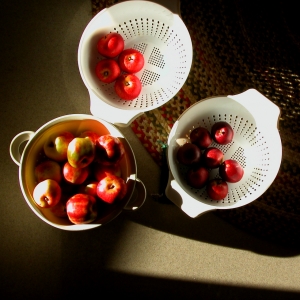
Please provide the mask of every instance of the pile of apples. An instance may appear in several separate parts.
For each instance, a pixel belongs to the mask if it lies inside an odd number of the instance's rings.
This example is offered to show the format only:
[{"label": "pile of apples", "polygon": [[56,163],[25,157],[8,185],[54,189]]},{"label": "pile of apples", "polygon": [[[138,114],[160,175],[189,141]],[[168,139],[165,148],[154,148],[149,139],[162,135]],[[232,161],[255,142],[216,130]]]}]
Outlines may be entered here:
[{"label": "pile of apples", "polygon": [[109,84],[114,82],[114,90],[119,97],[124,100],[132,100],[140,95],[142,87],[140,79],[135,74],[144,68],[144,57],[142,53],[133,48],[124,49],[124,39],[119,33],[111,32],[101,37],[97,43],[97,50],[104,58],[99,61],[96,66],[96,75],[101,82]]},{"label": "pile of apples", "polygon": [[56,216],[68,218],[74,224],[80,224],[91,223],[97,218],[101,205],[110,205],[124,198],[127,192],[127,187],[126,183],[122,177],[122,172],[120,163],[125,153],[125,149],[123,144],[120,139],[109,134],[99,135],[93,131],[86,130],[75,136],[72,132],[66,131],[49,136],[43,147],[36,164],[34,171],[36,183],[33,193],[33,200],[39,208],[48,209]]},{"label": "pile of apples", "polygon": [[[221,145],[225,145],[231,143],[234,136],[234,132],[230,124],[224,121],[220,121],[213,124],[210,132],[205,128],[200,126],[193,129],[190,133],[190,142],[180,146],[176,154],[177,160],[179,163],[188,167],[186,178],[187,183],[192,187],[198,189],[206,187],[207,195],[213,200],[222,200],[228,195],[228,186],[227,182],[234,183],[239,182],[242,178],[244,174],[244,170],[237,160],[230,159],[224,160],[224,154],[218,147],[211,147],[211,143],[214,141]],[[209,171],[217,168],[219,169],[219,178],[209,179]]]}]

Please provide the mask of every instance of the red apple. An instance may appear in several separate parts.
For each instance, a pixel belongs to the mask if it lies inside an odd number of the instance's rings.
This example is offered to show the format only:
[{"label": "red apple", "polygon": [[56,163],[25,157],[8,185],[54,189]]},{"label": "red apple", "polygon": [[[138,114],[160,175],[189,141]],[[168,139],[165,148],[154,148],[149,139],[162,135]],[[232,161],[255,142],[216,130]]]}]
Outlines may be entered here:
[{"label": "red apple", "polygon": [[63,167],[63,175],[66,181],[70,183],[78,185],[78,184],[82,184],[88,177],[90,172],[89,167],[89,166],[81,168],[75,168],[72,166],[71,166],[69,162],[66,162]]},{"label": "red apple", "polygon": [[56,161],[63,161],[67,159],[67,150],[69,143],[73,140],[74,136],[71,132],[67,131],[63,132],[51,135],[49,137],[45,143],[43,148],[45,153],[47,157]]},{"label": "red apple", "polygon": [[40,207],[45,208],[49,208],[54,206],[60,201],[61,197],[61,188],[57,181],[56,181],[52,179],[47,179],[43,181],[42,181],[36,185],[33,191],[33,198],[36,204]]},{"label": "red apple", "polygon": [[95,132],[90,130],[88,130],[81,132],[82,133],[78,136],[82,138],[83,138],[87,137],[91,139],[91,140],[94,144],[96,147],[97,141],[98,140],[100,136],[99,134]]},{"label": "red apple", "polygon": [[140,80],[136,75],[132,74],[122,74],[117,78],[115,82],[114,87],[116,93],[121,99],[129,101],[134,99],[138,97],[141,91],[142,87],[141,81]]},{"label": "red apple", "polygon": [[97,196],[97,186],[99,182],[100,181],[92,181],[85,184],[80,185],[79,188],[79,193],[81,193],[91,195],[95,197]]},{"label": "red apple", "polygon": [[218,168],[221,164],[223,162],[224,156],[223,152],[219,149],[215,147],[209,147],[205,149],[202,154],[202,160],[204,164],[207,168],[212,168],[210,169]]},{"label": "red apple", "polygon": [[123,178],[113,175],[109,175],[99,181],[97,188],[97,194],[100,199],[107,203],[111,204],[115,202],[116,200],[120,200],[123,199],[127,192],[127,186]]},{"label": "red apple", "polygon": [[227,182],[219,178],[215,179],[213,179],[208,182],[206,188],[207,193],[209,197],[213,200],[221,200],[223,199],[227,196],[228,192],[228,186]]},{"label": "red apple", "polygon": [[50,208],[50,211],[56,216],[60,218],[66,218],[67,216],[66,207],[66,203],[69,198],[70,197],[62,194],[61,199],[56,205]]},{"label": "red apple", "polygon": [[93,163],[93,172],[94,176],[98,182],[110,174],[121,177],[122,174],[120,164],[115,164],[107,165],[99,163],[95,163],[94,165]]},{"label": "red apple", "polygon": [[97,142],[96,149],[96,160],[102,164],[107,165],[111,165],[118,164],[125,154],[125,149],[123,144],[121,140],[117,137],[115,137],[109,134],[105,134],[105,135],[100,136]]},{"label": "red apple", "polygon": [[118,33],[114,32],[112,32],[103,36],[98,40],[97,45],[98,52],[105,57],[112,58],[116,57],[117,56],[123,51],[124,47],[124,40],[122,36]]},{"label": "red apple", "polygon": [[199,162],[201,157],[201,150],[194,144],[190,143],[186,143],[184,144],[178,148],[176,155],[178,162],[185,165],[190,165],[195,164]]},{"label": "red apple", "polygon": [[119,66],[117,62],[115,60],[111,59],[107,58],[109,59],[103,59],[98,62],[96,66],[96,75],[101,82],[107,83],[111,83],[115,81],[118,77],[119,76],[121,71]]},{"label": "red apple", "polygon": [[219,121],[214,124],[211,129],[211,135],[214,141],[218,143],[219,144],[224,145],[229,143],[232,142],[234,136],[234,132],[230,124],[224,121]]},{"label": "red apple", "polygon": [[52,179],[60,183],[62,178],[62,172],[60,164],[58,162],[50,160],[48,160],[38,164],[35,168],[34,173],[35,171],[35,176],[38,182],[44,181],[46,179]]},{"label": "red apple", "polygon": [[209,178],[209,173],[208,169],[202,166],[196,166],[188,170],[187,175],[187,183],[194,188],[199,189],[203,188],[206,184]]},{"label": "red apple", "polygon": [[69,220],[74,224],[85,224],[93,222],[97,217],[98,213],[97,208],[96,198],[90,195],[78,193],[73,196],[67,201],[66,206],[66,210]]},{"label": "red apple", "polygon": [[67,150],[67,159],[70,165],[74,167],[75,168],[83,168],[87,166],[94,160],[95,156],[95,148],[94,144],[89,137],[75,137],[69,144]]},{"label": "red apple", "polygon": [[212,142],[212,138],[209,131],[205,128],[200,126],[193,129],[190,134],[190,139],[192,143],[196,145],[202,150],[210,146]]},{"label": "red apple", "polygon": [[244,170],[237,160],[229,159],[227,160],[226,160],[220,165],[219,170],[219,174],[223,180],[224,180],[231,183],[235,183],[241,180],[244,174]]},{"label": "red apple", "polygon": [[127,73],[136,73],[140,71],[143,68],[144,64],[144,57],[142,53],[137,50],[132,48],[128,48],[128,49],[123,50],[120,54],[118,58],[119,65],[121,70]]}]

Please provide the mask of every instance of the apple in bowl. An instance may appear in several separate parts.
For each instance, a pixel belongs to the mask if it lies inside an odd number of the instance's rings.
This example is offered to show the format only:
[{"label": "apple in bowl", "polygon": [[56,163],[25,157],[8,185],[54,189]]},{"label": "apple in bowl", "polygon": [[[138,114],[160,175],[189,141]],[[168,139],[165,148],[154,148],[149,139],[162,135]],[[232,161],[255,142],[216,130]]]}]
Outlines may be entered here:
[{"label": "apple in bowl", "polygon": [[[36,131],[29,134],[25,132],[18,135],[13,139],[11,148],[20,148],[20,135],[28,141],[23,150],[19,166],[20,170],[19,183],[25,200],[30,208],[41,220],[50,225],[57,228],[70,231],[84,230],[99,227],[111,221],[123,211],[125,207],[127,208],[136,188],[138,188],[140,204],[145,198],[146,190],[140,186],[136,187],[137,178],[136,163],[133,151],[128,142],[119,129],[107,122],[90,115],[80,114],[68,115],[57,118],[45,124]],[[35,172],[35,168],[41,163],[50,159],[44,154],[44,144],[48,142],[50,137],[58,136],[65,131],[72,133],[74,137],[83,137],[92,140],[92,135],[97,139],[101,136],[108,134],[117,138],[120,143],[122,143],[124,152],[117,164],[120,176],[125,181],[126,187],[126,192],[125,196],[117,201],[112,205],[100,199],[95,193],[95,187],[99,182],[92,171],[97,158],[89,164],[90,171],[89,175],[85,181],[81,184],[75,184],[68,182],[63,178],[60,183],[52,179],[48,179],[57,182],[53,184],[61,193],[60,201],[53,199],[59,199],[58,195],[52,199],[48,196],[49,200],[45,201],[46,199],[45,195],[41,198],[47,205],[38,205],[34,198],[33,194],[38,182]],[[95,220],[89,223],[79,224],[75,224],[70,221],[66,214],[66,201],[78,193],[85,194],[89,194],[96,198],[98,214]],[[66,157],[65,160],[57,162],[61,167],[61,173],[64,164],[68,161]],[[11,154],[17,162],[18,158],[11,149]],[[44,188],[43,191],[48,190]]]},{"label": "apple in bowl", "polygon": [[123,51],[124,47],[124,40],[122,36],[119,33],[115,32],[111,32],[103,36],[98,40],[97,45],[98,52],[103,56],[105,57],[112,58],[116,57]]}]

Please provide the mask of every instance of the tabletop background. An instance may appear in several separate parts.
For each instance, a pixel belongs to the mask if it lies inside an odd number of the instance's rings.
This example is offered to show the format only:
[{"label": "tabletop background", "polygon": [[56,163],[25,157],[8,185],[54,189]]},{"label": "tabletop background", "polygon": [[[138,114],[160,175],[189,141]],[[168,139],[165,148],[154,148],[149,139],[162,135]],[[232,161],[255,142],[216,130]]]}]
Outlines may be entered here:
[{"label": "tabletop background", "polygon": [[[1,226],[0,233],[0,296],[4,299],[60,299],[75,295],[86,298],[95,294],[99,299],[105,292],[117,296],[142,296],[146,299],[166,296],[178,298],[220,298],[233,299],[248,298],[297,299],[300,293],[299,272],[299,249],[296,244],[289,245],[279,240],[269,239],[238,226],[241,222],[233,224],[215,212],[209,212],[196,219],[191,219],[173,204],[156,202],[151,195],[159,192],[160,166],[141,142],[131,127],[120,129],[131,145],[136,155],[139,178],[146,184],[148,195],[145,203],[139,210],[132,212],[125,211],[109,224],[93,230],[84,232],[67,232],[56,229],[44,223],[33,214],[23,198],[18,181],[18,167],[9,157],[9,145],[13,137],[20,132],[27,130],[35,131],[45,123],[59,116],[74,113],[90,114],[88,93],[80,77],[77,65],[77,48],[83,30],[92,17],[93,9],[90,0],[67,0],[59,1],[31,0],[24,2],[0,2],[1,58],[0,96],[1,100],[0,121],[2,132],[1,152],[0,205]],[[279,73],[273,72],[273,83],[284,74],[292,74],[292,86],[296,96],[282,98],[287,106],[290,100],[298,97],[296,64],[287,64],[290,60],[279,60],[282,64]],[[212,7],[231,8],[235,1],[212,1]],[[290,133],[297,124],[299,106],[295,106],[292,126],[283,126]],[[203,97],[210,93],[223,94],[227,90],[204,90],[200,91]],[[291,172],[293,176],[298,172],[297,159]],[[270,90],[270,96],[277,95],[280,88]],[[299,149],[291,147],[291,140],[284,143],[286,148]],[[202,10],[211,8],[200,1],[204,5]],[[246,87],[237,85],[236,91]],[[246,220],[248,229],[251,224]],[[297,43],[292,48],[297,49]],[[255,218],[252,223],[255,228]]]}]

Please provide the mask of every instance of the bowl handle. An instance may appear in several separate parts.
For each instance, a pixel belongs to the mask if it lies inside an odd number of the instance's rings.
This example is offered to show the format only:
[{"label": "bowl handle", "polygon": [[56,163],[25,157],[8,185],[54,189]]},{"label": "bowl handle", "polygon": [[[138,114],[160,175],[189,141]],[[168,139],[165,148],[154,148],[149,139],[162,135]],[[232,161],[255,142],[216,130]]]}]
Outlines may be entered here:
[{"label": "bowl handle", "polygon": [[90,98],[90,110],[92,114],[93,115],[108,122],[120,127],[127,127],[131,124],[133,120],[144,113],[145,112],[141,112],[134,110],[122,110],[118,108],[111,106],[100,99],[98,98],[92,90],[88,89],[89,94]]},{"label": "bowl handle", "polygon": [[21,152],[20,154],[20,146],[21,146],[23,142],[28,141],[34,136],[34,132],[30,131],[25,131],[16,135],[12,140],[10,144],[10,155],[13,161],[19,166],[20,166],[20,162],[22,154]]},{"label": "bowl handle", "polygon": [[136,179],[135,188],[133,192],[133,194],[130,200],[126,206],[123,208],[126,210],[136,210],[142,206],[144,204],[146,197],[147,194],[145,186],[141,180],[137,178]]},{"label": "bowl handle", "polygon": [[197,200],[186,193],[180,186],[174,178],[171,172],[169,172],[169,178],[167,186],[165,190],[165,193],[168,199],[170,200],[191,218],[195,218],[209,211],[218,209],[216,207],[210,206]]},{"label": "bowl handle", "polygon": [[236,95],[229,95],[228,97],[238,102],[242,105],[254,116],[256,121],[265,128],[270,127],[267,129],[271,130],[275,127],[279,128],[280,108],[270,100],[258,91],[254,89],[249,89],[244,92]]}]

